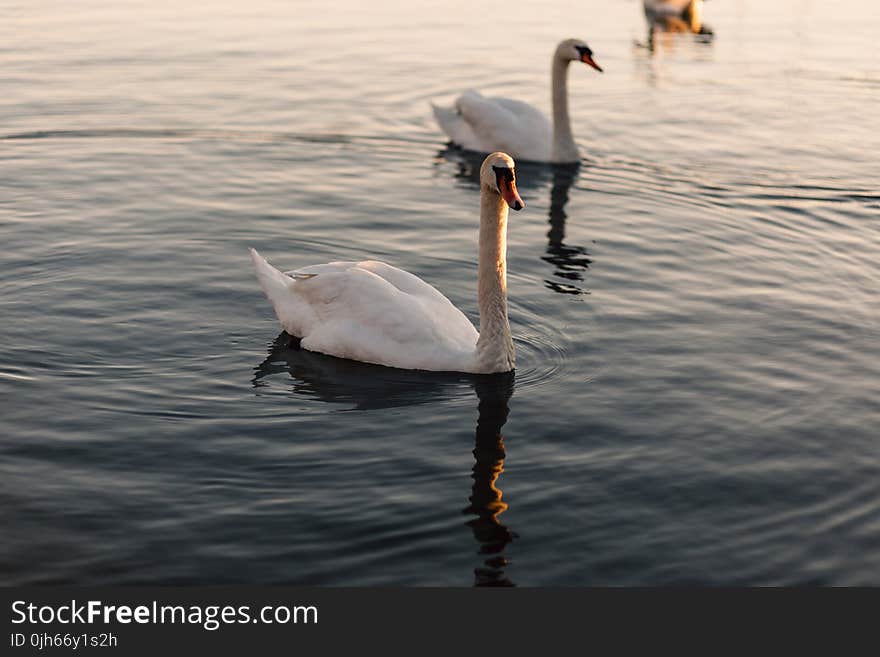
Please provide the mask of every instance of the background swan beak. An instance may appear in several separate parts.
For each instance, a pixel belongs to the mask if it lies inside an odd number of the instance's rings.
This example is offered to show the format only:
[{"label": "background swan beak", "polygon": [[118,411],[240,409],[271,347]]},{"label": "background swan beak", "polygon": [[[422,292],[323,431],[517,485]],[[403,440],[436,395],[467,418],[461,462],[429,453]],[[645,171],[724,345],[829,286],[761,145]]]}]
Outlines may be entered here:
[{"label": "background swan beak", "polygon": [[501,195],[503,199],[512,210],[517,211],[524,209],[525,205],[518,192],[514,182],[510,181],[504,181],[501,185]]},{"label": "background swan beak", "polygon": [[603,70],[592,58],[590,54],[585,53],[581,55],[581,61],[595,69],[600,72],[603,72]]}]

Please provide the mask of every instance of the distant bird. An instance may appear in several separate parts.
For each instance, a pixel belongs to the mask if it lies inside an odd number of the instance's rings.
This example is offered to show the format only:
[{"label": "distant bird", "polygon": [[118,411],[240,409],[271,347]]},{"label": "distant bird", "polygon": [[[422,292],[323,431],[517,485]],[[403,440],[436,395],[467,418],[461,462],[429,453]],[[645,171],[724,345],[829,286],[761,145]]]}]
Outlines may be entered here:
[{"label": "distant bird", "polygon": [[644,0],[644,9],[646,17],[652,25],[661,27],[667,31],[678,32],[692,32],[696,34],[712,34],[711,30],[702,23],[702,10],[703,0]]},{"label": "distant bird", "polygon": [[516,188],[514,159],[497,151],[486,158],[481,167],[481,207],[479,233],[478,290],[480,332],[442,293],[413,274],[378,261],[340,262],[310,266],[284,273],[273,267],[252,248],[251,255],[259,282],[287,333],[301,339],[300,346],[308,350],[348,359],[406,369],[476,373],[500,373],[514,370],[514,346],[508,319],[506,257],[508,207],[519,210],[525,207]]},{"label": "distant bird", "polygon": [[440,126],[453,142],[463,148],[479,152],[505,151],[517,159],[542,162],[571,163],[579,161],[580,156],[572,134],[568,108],[567,73],[569,61],[581,61],[602,73],[602,68],[594,61],[592,51],[585,42],[575,39],[567,39],[558,44],[552,59],[552,96],[553,118],[552,124],[541,111],[524,102],[505,98],[486,97],[473,90],[466,91],[457,99],[453,107],[442,107],[432,104],[435,117]]}]

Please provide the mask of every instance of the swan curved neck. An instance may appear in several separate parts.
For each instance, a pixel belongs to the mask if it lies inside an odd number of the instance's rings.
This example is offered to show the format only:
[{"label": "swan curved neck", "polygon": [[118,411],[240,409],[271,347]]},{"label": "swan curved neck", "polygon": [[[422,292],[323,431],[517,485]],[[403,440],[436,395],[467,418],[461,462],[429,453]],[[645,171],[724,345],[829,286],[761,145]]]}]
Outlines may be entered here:
[{"label": "swan curved neck", "polygon": [[554,162],[574,162],[579,160],[579,153],[572,134],[568,105],[567,76],[569,60],[555,54],[552,65],[552,97],[553,119],[553,145],[552,158]]},{"label": "swan curved neck", "polygon": [[507,372],[514,369],[514,349],[508,317],[506,263],[506,247],[508,208],[498,193],[483,186],[481,193],[481,215],[479,235],[478,300],[480,315],[480,329],[476,349],[477,367],[481,373]]}]

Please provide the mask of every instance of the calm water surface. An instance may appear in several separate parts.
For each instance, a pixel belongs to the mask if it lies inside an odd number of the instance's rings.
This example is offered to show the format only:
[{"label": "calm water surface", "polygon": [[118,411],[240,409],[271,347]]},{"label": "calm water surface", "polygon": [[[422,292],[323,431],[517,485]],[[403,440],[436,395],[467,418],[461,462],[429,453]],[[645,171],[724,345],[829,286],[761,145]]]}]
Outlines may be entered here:
[{"label": "calm water surface", "polygon": [[[639,2],[437,1],[430,9],[396,1],[193,3],[82,2],[75,12],[57,1],[5,3],[0,38],[0,457],[0,583],[185,583],[278,582],[327,585],[880,584],[880,166],[880,57],[874,43],[880,24],[875,3],[733,0],[707,2],[704,17],[716,35],[708,44],[687,35],[657,35],[651,52]],[[475,320],[478,193],[473,159],[448,149],[427,104],[472,87],[549,106],[549,58],[559,38],[585,38],[606,74],[575,66],[569,71],[573,125],[585,159],[574,169],[520,165],[520,189],[528,207],[510,218],[510,313],[520,359],[515,377],[431,375],[360,365],[290,349],[251,272],[247,246],[286,268],[334,259],[379,258],[405,268],[433,283]]]}]

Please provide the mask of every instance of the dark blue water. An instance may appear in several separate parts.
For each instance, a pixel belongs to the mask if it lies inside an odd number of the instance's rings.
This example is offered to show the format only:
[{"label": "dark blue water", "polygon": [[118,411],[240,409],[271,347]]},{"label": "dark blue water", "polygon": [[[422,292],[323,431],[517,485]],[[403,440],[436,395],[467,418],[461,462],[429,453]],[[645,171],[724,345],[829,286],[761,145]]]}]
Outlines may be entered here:
[{"label": "dark blue water", "polygon": [[[807,2],[708,2],[704,16],[716,35],[709,43],[686,34],[660,35],[650,52],[640,2],[526,4],[445,2],[431,14],[395,2],[347,3],[332,13],[319,4],[259,1],[259,10],[219,1],[198,8],[144,7],[123,2],[88,2],[78,12],[14,2],[3,28],[0,172],[0,583],[286,583],[331,585],[852,584],[880,584],[880,190],[878,184],[880,61],[871,40],[880,27],[872,2],[852,3],[846,14]],[[476,321],[476,233],[479,193],[472,159],[447,148],[427,105],[471,86],[549,106],[549,57],[557,40],[570,35],[587,39],[606,74],[570,71],[574,131],[586,157],[575,169],[521,164],[517,178],[528,208],[511,217],[509,240],[510,314],[519,356],[515,377],[429,375],[346,362],[290,348],[253,276],[247,251],[252,245],[285,269],[336,259],[380,258],[431,281]]]}]

